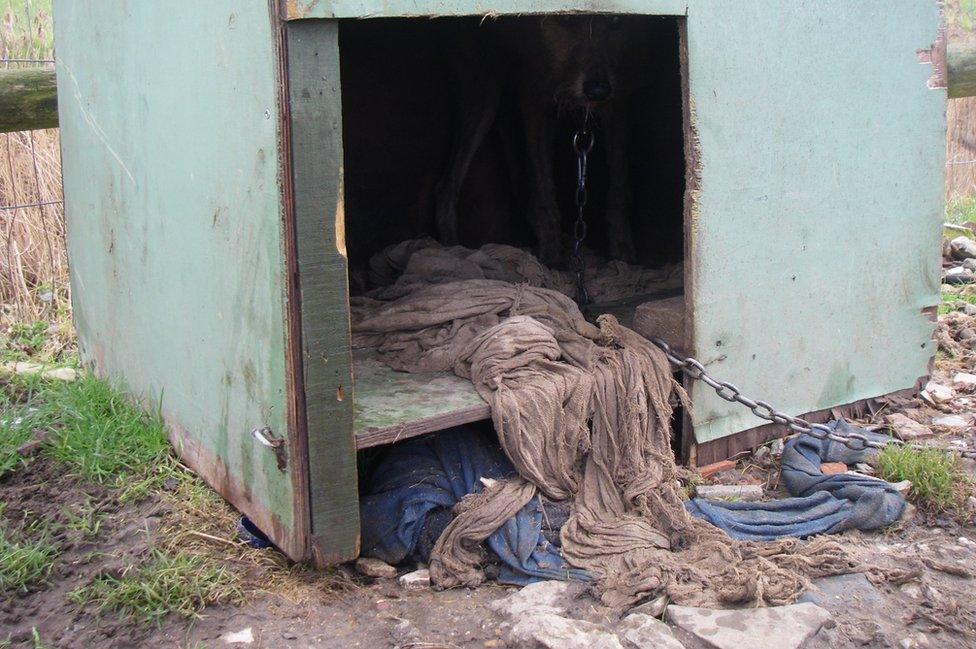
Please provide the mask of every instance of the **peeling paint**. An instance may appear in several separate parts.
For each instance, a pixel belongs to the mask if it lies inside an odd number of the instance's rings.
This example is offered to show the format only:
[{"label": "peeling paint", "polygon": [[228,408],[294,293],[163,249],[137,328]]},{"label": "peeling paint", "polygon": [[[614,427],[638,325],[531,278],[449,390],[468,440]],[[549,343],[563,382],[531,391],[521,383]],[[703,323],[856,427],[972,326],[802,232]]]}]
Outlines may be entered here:
[{"label": "peeling paint", "polygon": [[335,238],[336,248],[340,255],[347,259],[344,207],[344,175],[341,165],[338,171],[339,183],[336,200],[335,217]]},{"label": "peeling paint", "polygon": [[948,79],[946,49],[947,41],[944,20],[938,30],[934,43],[928,48],[916,50],[916,58],[920,64],[932,66],[932,72],[927,82],[927,87],[931,89],[945,89],[948,85]]}]

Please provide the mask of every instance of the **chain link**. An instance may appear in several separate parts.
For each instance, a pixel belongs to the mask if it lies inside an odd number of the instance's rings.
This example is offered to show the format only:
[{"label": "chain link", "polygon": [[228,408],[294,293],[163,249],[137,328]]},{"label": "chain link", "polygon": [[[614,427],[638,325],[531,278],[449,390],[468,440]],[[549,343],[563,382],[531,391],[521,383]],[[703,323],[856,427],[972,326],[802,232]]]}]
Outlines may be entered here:
[{"label": "chain link", "polygon": [[[824,424],[813,423],[777,410],[765,401],[751,399],[742,394],[738,387],[728,381],[719,381],[708,374],[702,363],[692,357],[683,357],[676,354],[669,344],[658,338],[650,338],[651,342],[661,349],[671,363],[679,368],[691,379],[701,381],[713,389],[720,398],[743,405],[759,418],[785,426],[795,433],[809,435],[817,439],[838,442],[854,450],[864,450],[868,448],[882,449],[891,444],[903,445],[917,450],[932,449],[918,444],[909,444],[896,438],[892,438],[883,442],[875,441],[860,433],[852,432],[846,435],[839,434]],[[976,458],[976,449],[941,449],[959,453],[962,457]]]},{"label": "chain link", "polygon": [[583,244],[587,234],[587,225],[585,219],[585,208],[588,198],[586,185],[588,156],[595,142],[595,136],[585,122],[582,127],[574,133],[572,142],[577,160],[577,187],[575,197],[577,216],[573,229],[574,242],[571,257],[572,266],[576,276],[577,290],[577,303],[582,306],[589,304],[590,300],[585,284],[585,260],[583,252]]}]

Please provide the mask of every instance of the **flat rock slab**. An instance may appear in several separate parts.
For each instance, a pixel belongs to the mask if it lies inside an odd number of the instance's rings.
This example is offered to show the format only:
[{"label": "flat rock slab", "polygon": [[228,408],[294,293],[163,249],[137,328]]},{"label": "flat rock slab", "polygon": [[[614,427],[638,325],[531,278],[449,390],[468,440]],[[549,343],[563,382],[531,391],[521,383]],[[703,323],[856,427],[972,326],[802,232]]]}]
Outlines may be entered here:
[{"label": "flat rock slab", "polygon": [[514,647],[529,649],[625,649],[616,635],[595,624],[585,621],[566,618],[555,614],[543,612],[531,612],[521,616],[509,632],[509,642]]},{"label": "flat rock slab", "polygon": [[798,603],[811,603],[821,607],[834,614],[840,613],[853,605],[860,605],[868,607],[881,605],[882,600],[878,591],[867,579],[863,574],[857,573],[818,578],[812,581],[813,588],[805,593],[798,599]]},{"label": "flat rock slab", "polygon": [[617,635],[629,649],[684,649],[683,645],[675,638],[671,630],[666,624],[651,616],[642,614],[630,614],[621,621],[617,628]]},{"label": "flat rock slab", "polygon": [[696,496],[708,500],[729,500],[751,502],[762,500],[764,494],[762,486],[758,485],[700,485],[696,487]]},{"label": "flat rock slab", "polygon": [[500,615],[514,618],[526,612],[552,613],[558,615],[565,615],[584,588],[581,584],[563,581],[542,581],[527,585],[518,591],[504,598],[491,602],[488,607]]},{"label": "flat rock slab", "polygon": [[832,617],[828,611],[812,603],[802,603],[788,606],[750,609],[716,610],[669,605],[666,616],[671,623],[698,638],[714,649],[799,649]]}]

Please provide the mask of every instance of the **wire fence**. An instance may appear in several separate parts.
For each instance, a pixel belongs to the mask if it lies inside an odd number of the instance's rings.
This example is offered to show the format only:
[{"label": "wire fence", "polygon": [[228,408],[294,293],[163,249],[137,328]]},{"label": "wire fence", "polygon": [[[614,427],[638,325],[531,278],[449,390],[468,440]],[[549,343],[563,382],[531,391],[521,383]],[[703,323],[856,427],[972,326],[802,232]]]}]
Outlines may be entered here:
[{"label": "wire fence", "polygon": [[[59,138],[58,129],[4,133],[0,139],[0,326],[6,328],[9,323],[53,322],[67,319],[69,299]],[[54,66],[52,25],[49,0],[0,1],[0,70]]]}]

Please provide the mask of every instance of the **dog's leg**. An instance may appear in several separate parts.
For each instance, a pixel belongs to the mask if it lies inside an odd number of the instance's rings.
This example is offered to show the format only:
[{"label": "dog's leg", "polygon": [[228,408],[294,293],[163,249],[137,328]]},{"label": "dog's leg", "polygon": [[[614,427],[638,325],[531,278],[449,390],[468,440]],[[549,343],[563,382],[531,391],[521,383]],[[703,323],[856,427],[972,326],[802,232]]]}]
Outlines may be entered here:
[{"label": "dog's leg", "polygon": [[530,202],[527,218],[538,242],[539,258],[542,263],[552,267],[558,266],[564,257],[561,233],[561,217],[555,193],[555,184],[552,166],[552,150],[555,124],[549,108],[550,100],[542,100],[523,105],[522,115],[529,161]]},{"label": "dog's leg", "polygon": [[606,216],[609,254],[612,258],[633,263],[636,257],[630,223],[632,207],[632,201],[628,155],[628,130],[625,113],[620,111],[612,111],[606,117],[605,125],[607,134],[607,150],[609,181]]},{"label": "dog's leg", "polygon": [[460,120],[447,173],[438,185],[435,212],[436,221],[440,242],[453,246],[458,243],[458,220],[457,207],[458,199],[472,162],[494,121],[498,112],[502,89],[502,80],[496,65],[480,61],[473,69],[481,71],[472,75],[472,68],[456,70],[457,106]]}]

